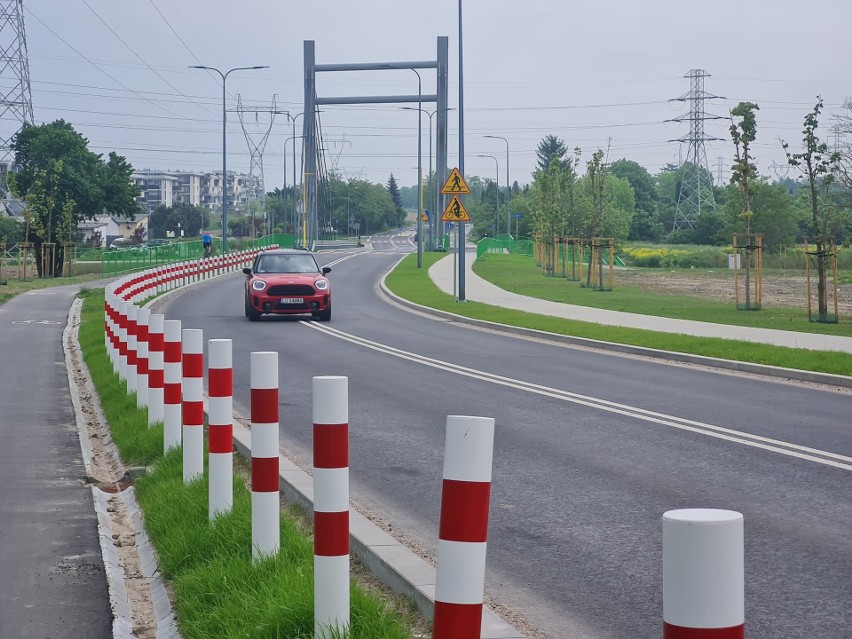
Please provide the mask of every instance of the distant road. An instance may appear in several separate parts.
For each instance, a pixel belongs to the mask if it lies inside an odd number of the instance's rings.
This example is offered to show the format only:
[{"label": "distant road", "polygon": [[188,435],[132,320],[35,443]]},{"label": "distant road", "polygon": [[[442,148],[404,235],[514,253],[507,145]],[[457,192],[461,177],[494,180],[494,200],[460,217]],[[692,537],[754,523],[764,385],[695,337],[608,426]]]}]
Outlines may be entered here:
[{"label": "distant road", "polygon": [[407,312],[387,302],[377,289],[376,281],[405,252],[414,249],[407,235],[373,236],[373,252],[320,254],[322,263],[332,263],[334,319],[329,324],[274,317],[250,324],[243,316],[241,275],[188,292],[167,308],[168,317],[205,330],[205,338],[231,337],[235,346],[235,397],[238,411],[248,415],[248,352],[276,348],[281,354],[282,446],[309,464],[311,457],[311,376],[329,374],[350,376],[352,496],[429,550],[436,547],[445,418],[448,413],[496,417],[497,429],[489,538],[487,589],[552,638],[659,638],[662,618],[661,517],[665,510],[688,507],[730,508],[745,513],[747,636],[765,639],[803,637],[837,638],[850,636],[852,495],[852,394],[570,348],[471,329]]}]

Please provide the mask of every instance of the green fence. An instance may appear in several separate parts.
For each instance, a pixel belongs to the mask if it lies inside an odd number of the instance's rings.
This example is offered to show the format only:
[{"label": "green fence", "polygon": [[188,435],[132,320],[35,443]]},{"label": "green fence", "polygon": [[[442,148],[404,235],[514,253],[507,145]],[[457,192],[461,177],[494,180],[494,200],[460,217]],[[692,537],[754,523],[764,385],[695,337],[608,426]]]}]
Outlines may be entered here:
[{"label": "green fence", "polygon": [[[148,247],[144,245],[102,252],[101,259],[101,273],[105,276],[146,269],[170,263],[202,258],[204,254],[203,246],[201,240],[175,242],[167,245]],[[259,248],[275,244],[281,247],[292,247],[294,238],[292,234],[275,234],[255,239],[229,239],[229,250],[233,251],[251,248]],[[213,255],[221,254],[221,238],[213,237]]]}]

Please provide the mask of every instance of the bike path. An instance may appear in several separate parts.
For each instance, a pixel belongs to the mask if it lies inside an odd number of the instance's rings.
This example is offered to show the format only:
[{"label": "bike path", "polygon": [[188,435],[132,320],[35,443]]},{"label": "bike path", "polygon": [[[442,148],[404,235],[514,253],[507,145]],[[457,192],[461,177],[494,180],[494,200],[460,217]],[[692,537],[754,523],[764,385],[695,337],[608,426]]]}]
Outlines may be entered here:
[{"label": "bike path", "polygon": [[73,298],[80,286],[62,286],[23,293],[0,306],[0,513],[0,637],[46,639],[66,637],[105,638],[112,636],[112,616],[97,531],[97,521],[90,490],[87,486],[62,345],[62,334]]},{"label": "bike path", "polygon": [[[738,326],[637,314],[555,302],[521,295],[504,290],[478,276],[473,270],[474,254],[468,254],[465,263],[465,300],[533,313],[599,324],[694,336],[719,338],[769,344],[784,347],[852,353],[852,337],[837,336]],[[449,255],[436,262],[429,270],[429,276],[444,293],[453,294],[454,256]]]}]

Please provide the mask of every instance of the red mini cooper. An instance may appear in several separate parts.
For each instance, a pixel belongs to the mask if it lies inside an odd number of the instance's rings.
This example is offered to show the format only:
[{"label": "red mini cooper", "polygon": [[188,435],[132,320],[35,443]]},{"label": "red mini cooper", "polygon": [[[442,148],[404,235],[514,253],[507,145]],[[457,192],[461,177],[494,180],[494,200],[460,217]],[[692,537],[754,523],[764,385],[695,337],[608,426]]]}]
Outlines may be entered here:
[{"label": "red mini cooper", "polygon": [[267,250],[257,255],[251,268],[243,268],[246,275],[245,292],[245,315],[252,321],[257,321],[263,313],[276,314],[309,314],[322,321],[329,321],[331,317],[331,297],[330,282],[325,276],[331,271],[330,267],[319,267],[313,254],[306,250],[294,249]]}]

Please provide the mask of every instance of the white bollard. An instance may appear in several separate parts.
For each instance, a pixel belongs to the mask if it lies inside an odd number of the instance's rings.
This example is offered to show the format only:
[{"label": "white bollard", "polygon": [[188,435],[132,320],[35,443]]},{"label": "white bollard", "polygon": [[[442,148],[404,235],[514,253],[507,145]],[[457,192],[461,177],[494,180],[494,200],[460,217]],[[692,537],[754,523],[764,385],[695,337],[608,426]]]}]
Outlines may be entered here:
[{"label": "white bollard", "polygon": [[140,308],[137,312],[137,384],[137,408],[144,409],[148,406],[148,366],[149,346],[148,337],[150,310],[145,308]]},{"label": "white bollard", "polygon": [[350,625],[350,572],[348,422],[348,378],[344,376],[315,376],[313,380],[313,427],[314,551],[315,638],[328,639],[348,632]]},{"label": "white bollard", "polygon": [[435,601],[433,627],[433,639],[479,639],[480,634],[484,596],[484,584],[494,436],[494,418],[451,415],[447,417],[436,577]]},{"label": "white bollard", "polygon": [[182,410],[182,333],[180,320],[165,320],[164,325],[164,410],[163,414],[164,428],[164,453],[171,448],[181,446]]},{"label": "white bollard", "polygon": [[230,512],[233,502],[233,392],[232,339],[211,339],[208,343],[208,458],[209,480],[209,517],[211,521],[217,514]]},{"label": "white bollard", "polygon": [[203,449],[203,432],[204,420],[203,397],[203,329],[182,329],[182,386],[183,400],[182,404],[183,472],[184,484],[189,483],[202,475],[204,458]]},{"label": "white bollard", "polygon": [[280,545],[279,462],[278,352],[251,352],[250,357],[252,486],[252,516],[252,545],[253,559],[258,560],[265,556],[277,554]]},{"label": "white bollard", "polygon": [[670,510],[663,515],[663,639],[744,639],[744,520],[742,514],[728,510],[704,509]]},{"label": "white bollard", "polygon": [[164,328],[165,316],[161,314],[150,314],[149,321],[149,340],[148,405],[148,424],[151,426],[164,420]]},{"label": "white bollard", "polygon": [[138,313],[138,308],[134,303],[129,303],[127,309],[127,368],[126,372],[127,378],[127,394],[136,393],[136,367],[137,351],[136,332],[137,328],[136,321]]},{"label": "white bollard", "polygon": [[118,300],[119,340],[119,377],[121,381],[127,381],[127,364],[128,354],[127,349],[128,331],[127,333],[128,322],[127,311],[129,303],[123,300]]}]

